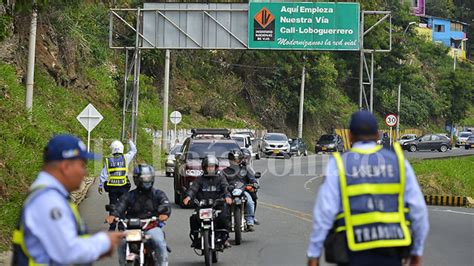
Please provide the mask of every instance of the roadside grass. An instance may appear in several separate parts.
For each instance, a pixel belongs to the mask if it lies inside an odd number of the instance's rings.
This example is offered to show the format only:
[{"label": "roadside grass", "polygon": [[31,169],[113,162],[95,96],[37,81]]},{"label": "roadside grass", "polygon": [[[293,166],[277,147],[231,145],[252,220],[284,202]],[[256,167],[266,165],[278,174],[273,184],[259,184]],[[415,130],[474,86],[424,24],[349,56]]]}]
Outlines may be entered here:
[{"label": "roadside grass", "polygon": [[447,158],[449,159],[418,160],[412,161],[412,165],[416,174],[424,195],[438,195],[461,196],[465,196],[474,197],[474,156],[466,156],[468,157]]}]

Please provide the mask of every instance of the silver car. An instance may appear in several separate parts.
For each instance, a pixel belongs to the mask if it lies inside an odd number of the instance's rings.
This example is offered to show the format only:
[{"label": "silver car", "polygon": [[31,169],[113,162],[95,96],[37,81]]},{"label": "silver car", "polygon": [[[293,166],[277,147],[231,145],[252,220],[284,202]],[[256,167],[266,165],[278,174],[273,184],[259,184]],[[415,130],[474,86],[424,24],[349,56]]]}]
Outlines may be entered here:
[{"label": "silver car", "polygon": [[469,138],[472,134],[472,132],[460,132],[457,139],[456,144],[455,146],[457,147],[464,146]]},{"label": "silver car", "polygon": [[286,135],[281,133],[268,133],[264,135],[264,136],[260,145],[258,156],[259,157],[282,156],[289,159],[290,153],[290,145],[288,139]]},{"label": "silver car", "polygon": [[405,142],[411,141],[416,139],[417,137],[417,135],[415,134],[406,134],[402,136],[401,137],[398,142],[399,142],[401,146],[403,146]]},{"label": "silver car", "polygon": [[166,154],[167,156],[165,163],[165,168],[166,176],[169,177],[174,173],[175,163],[175,159],[176,161],[175,155],[176,153],[181,151],[182,144],[176,144],[170,151],[170,152]]}]

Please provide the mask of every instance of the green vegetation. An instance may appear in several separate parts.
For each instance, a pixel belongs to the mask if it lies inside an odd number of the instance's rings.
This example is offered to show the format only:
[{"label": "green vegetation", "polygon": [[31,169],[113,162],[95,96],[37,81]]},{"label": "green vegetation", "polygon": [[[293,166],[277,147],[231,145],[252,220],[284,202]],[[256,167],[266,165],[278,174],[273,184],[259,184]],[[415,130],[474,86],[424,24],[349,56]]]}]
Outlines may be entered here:
[{"label": "green vegetation", "polygon": [[[16,66],[0,63],[0,214],[0,249],[7,248],[11,231],[28,187],[40,169],[43,146],[53,134],[68,132],[86,138],[86,133],[75,117],[88,103],[92,103],[104,115],[104,119],[92,133],[91,147],[97,152],[106,153],[110,140],[119,138],[121,133],[122,81],[124,65],[124,53],[108,50],[108,1],[37,0],[42,34],[37,40],[42,52],[37,58],[33,114],[30,122],[24,108],[24,86],[21,82],[25,77],[26,49],[16,49],[14,58],[21,58]],[[301,71],[304,64],[307,70],[304,113],[305,118],[304,137],[311,147],[318,136],[345,126],[351,113],[358,109],[359,85],[359,53],[346,52],[342,53],[287,51],[219,51],[171,51],[171,67],[170,111],[179,110],[184,114],[180,128],[203,127],[260,128],[284,132],[290,137],[296,136]],[[401,6],[399,0],[376,1],[364,0],[360,2],[364,10],[392,10],[394,30],[393,52],[376,55],[375,86],[375,110],[380,121],[387,112],[396,112],[397,84],[402,83],[402,128],[439,129],[447,123],[472,123],[474,119],[473,94],[474,78],[472,65],[460,63],[455,74],[452,70],[452,59],[447,54],[447,49],[421,38],[412,27],[403,35],[406,24],[417,19],[409,15],[407,7]],[[164,55],[164,51],[145,51],[142,57],[142,71],[140,90],[138,146],[138,161],[152,162],[159,168],[162,155],[145,129],[160,130],[162,119],[161,99]],[[17,1],[13,14],[0,16],[0,40],[9,38],[11,33],[21,34],[19,47],[27,47],[28,30],[18,31],[29,27],[28,15],[31,9],[31,1]],[[382,28],[367,36],[366,43],[368,47],[382,47],[388,42]],[[117,0],[117,7],[133,7],[140,3],[136,0]],[[88,165],[91,173],[97,176],[101,166],[100,162]],[[130,40],[128,33],[118,38],[125,41]],[[420,175],[424,177],[422,161],[419,167]],[[472,177],[466,174],[466,182],[472,182]],[[9,30],[14,26],[16,31]]]},{"label": "green vegetation", "polygon": [[466,157],[462,157],[446,159],[425,160],[411,162],[420,183],[422,190],[425,195],[440,195],[463,196],[467,196],[474,197],[474,172],[472,171],[474,168],[474,156],[470,156]]}]

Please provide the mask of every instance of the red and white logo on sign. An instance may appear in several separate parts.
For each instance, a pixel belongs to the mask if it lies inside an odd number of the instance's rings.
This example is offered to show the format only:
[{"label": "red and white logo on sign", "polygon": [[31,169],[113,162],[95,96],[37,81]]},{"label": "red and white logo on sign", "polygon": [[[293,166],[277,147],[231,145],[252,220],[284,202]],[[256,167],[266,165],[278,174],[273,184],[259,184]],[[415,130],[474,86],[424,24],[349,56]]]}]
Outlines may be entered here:
[{"label": "red and white logo on sign", "polygon": [[396,126],[398,122],[398,118],[397,115],[393,114],[388,114],[385,118],[385,122],[387,126],[391,127]]}]

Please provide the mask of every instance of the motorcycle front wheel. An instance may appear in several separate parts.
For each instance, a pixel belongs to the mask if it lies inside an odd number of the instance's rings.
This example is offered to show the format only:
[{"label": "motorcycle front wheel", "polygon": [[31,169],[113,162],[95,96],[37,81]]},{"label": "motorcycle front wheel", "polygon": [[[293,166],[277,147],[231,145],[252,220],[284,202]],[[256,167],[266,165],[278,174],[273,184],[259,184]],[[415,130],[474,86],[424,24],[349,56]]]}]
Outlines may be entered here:
[{"label": "motorcycle front wheel", "polygon": [[204,243],[204,249],[203,251],[205,260],[205,264],[206,266],[210,266],[212,265],[211,254],[210,245],[210,241],[209,230],[205,230],[203,233]]},{"label": "motorcycle front wheel", "polygon": [[242,236],[241,237],[242,231],[241,227],[242,223],[241,210],[241,206],[237,205],[235,206],[234,207],[234,227],[235,239],[235,243],[236,245],[240,245]]}]

